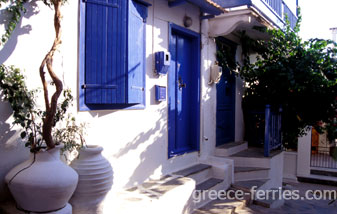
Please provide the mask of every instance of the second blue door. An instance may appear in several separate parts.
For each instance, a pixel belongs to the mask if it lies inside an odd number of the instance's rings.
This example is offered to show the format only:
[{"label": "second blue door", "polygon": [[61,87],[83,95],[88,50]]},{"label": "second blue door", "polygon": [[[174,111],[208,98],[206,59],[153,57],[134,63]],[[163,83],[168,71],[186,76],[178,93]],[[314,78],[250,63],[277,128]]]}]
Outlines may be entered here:
[{"label": "second blue door", "polygon": [[[216,125],[216,145],[220,146],[226,143],[233,142],[235,139],[235,98],[236,78],[234,72],[232,72],[233,68],[225,67],[219,83],[216,87],[217,92]],[[235,64],[236,44],[230,41],[223,38],[219,38],[217,45],[218,51],[220,51],[226,55],[228,64]]]},{"label": "second blue door", "polygon": [[169,76],[169,87],[168,91],[169,101],[169,157],[193,151],[197,151],[199,148],[199,116],[200,96],[199,92],[200,66],[200,59],[199,61],[200,51],[199,47],[200,45],[199,34],[190,31],[178,26],[171,24],[170,27],[170,44],[171,62]]}]

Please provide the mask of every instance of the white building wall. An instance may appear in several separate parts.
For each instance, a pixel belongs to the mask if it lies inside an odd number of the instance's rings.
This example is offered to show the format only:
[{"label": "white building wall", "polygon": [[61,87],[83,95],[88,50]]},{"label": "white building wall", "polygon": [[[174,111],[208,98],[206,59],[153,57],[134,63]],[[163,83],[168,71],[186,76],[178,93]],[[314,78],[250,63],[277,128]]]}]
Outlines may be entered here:
[{"label": "white building wall", "polygon": [[214,38],[208,38],[209,25],[207,20],[203,20],[201,24],[201,28],[202,32],[201,37],[201,70],[203,73],[203,77],[201,81],[201,122],[201,149],[203,157],[213,154],[215,148],[216,142],[216,98],[216,84],[208,84],[210,81],[210,66],[212,66],[216,60],[216,46]]},{"label": "white building wall", "polygon": [[297,181],[297,152],[284,152],[284,158],[283,177],[284,179],[292,181]]},{"label": "white building wall", "polygon": [[[201,32],[200,13],[198,8],[189,4],[182,5],[172,8],[167,7],[167,0],[146,0],[153,5],[149,9],[146,30],[147,37],[146,44],[146,108],[142,110],[115,110],[78,112],[77,99],[70,110],[79,122],[88,122],[88,127],[86,140],[88,144],[96,144],[104,147],[104,155],[111,163],[114,173],[113,187],[117,189],[134,185],[141,183],[150,177],[155,178],[194,164],[199,161],[200,155],[205,156],[212,154],[215,146],[215,129],[216,93],[215,86],[208,86],[209,76],[209,66],[215,61],[215,44],[213,39],[207,38],[207,27],[202,37],[201,76],[201,147],[201,153],[195,152],[168,159],[167,106],[167,100],[158,104],[155,100],[155,85],[167,86],[167,76],[158,77],[154,76],[154,52],[168,49],[168,26],[170,21],[182,27],[184,15],[190,16],[194,22],[190,29],[196,32]],[[54,38],[53,17],[53,11],[38,0],[29,3],[28,11],[14,32],[10,40],[0,52],[0,62],[9,65],[14,65],[24,71],[30,88],[41,87],[38,69],[43,58],[51,46]],[[79,8],[79,1],[69,1],[62,7],[63,17],[62,25],[63,33],[62,38],[63,42],[60,51],[56,53],[55,70],[64,82],[64,88],[72,88],[73,97],[78,98],[78,54],[79,22],[78,18]],[[6,173],[15,165],[28,157],[29,153],[20,143],[18,134],[12,126],[10,119],[10,107],[6,104],[0,102],[0,202],[9,194],[1,190],[5,188],[3,180]]]},{"label": "white building wall", "polygon": [[[244,139],[244,130],[245,132],[244,125],[244,121],[242,107],[242,100],[244,92],[244,83],[240,76],[237,76],[236,79],[236,83],[235,102],[235,141],[243,141]],[[242,59],[242,49],[241,45],[238,45],[236,55],[236,59],[239,63],[243,63],[241,57]]]}]

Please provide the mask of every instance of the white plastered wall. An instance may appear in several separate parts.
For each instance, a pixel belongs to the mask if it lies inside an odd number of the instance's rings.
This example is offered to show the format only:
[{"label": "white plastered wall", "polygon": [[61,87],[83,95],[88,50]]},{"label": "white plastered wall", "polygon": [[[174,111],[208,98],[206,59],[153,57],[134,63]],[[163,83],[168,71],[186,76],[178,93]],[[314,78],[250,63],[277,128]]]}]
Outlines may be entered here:
[{"label": "white plastered wall", "polygon": [[283,173],[283,177],[285,180],[296,181],[297,181],[297,176],[296,178],[297,172],[297,152],[290,152],[286,151],[288,152],[284,152],[284,162]]},{"label": "white plastered wall", "polygon": [[[182,26],[184,15],[190,16],[194,23],[189,29],[199,33],[201,29],[199,16],[200,12],[197,7],[187,4],[169,8],[166,0],[148,0],[152,5],[149,9],[149,15],[147,19],[146,34],[146,110],[126,110],[78,112],[77,100],[78,94],[78,55],[79,21],[78,17],[79,1],[68,1],[62,8],[63,18],[62,25],[63,33],[62,37],[63,43],[54,61],[55,69],[64,83],[64,88],[71,88],[75,99],[74,105],[70,110],[79,122],[88,122],[88,127],[86,140],[88,144],[96,144],[104,147],[104,155],[111,163],[114,173],[113,188],[117,189],[132,186],[141,183],[150,177],[155,178],[194,164],[199,161],[200,153],[195,152],[168,159],[167,106],[167,101],[156,103],[154,85],[167,86],[167,76],[157,77],[154,73],[154,57],[153,53],[157,51],[168,50],[168,29],[169,22]],[[19,24],[11,39],[0,52],[0,64],[13,65],[25,71],[29,88],[41,87],[38,69],[43,58],[50,48],[54,38],[53,19],[53,11],[38,0],[28,3],[28,12]],[[208,39],[206,32],[202,38],[201,71],[201,138],[201,156],[211,155],[215,145],[215,123],[216,95],[215,86],[208,86],[209,76],[209,66],[215,61],[215,45],[213,39]],[[0,190],[4,188],[3,178],[10,168],[28,157],[29,153],[18,140],[18,132],[11,126],[10,107],[5,103],[0,103],[0,128],[1,132],[0,139]],[[6,198],[8,193],[0,191],[0,201]],[[40,98],[40,104],[43,109],[43,102]],[[207,142],[204,137],[208,138]]]}]

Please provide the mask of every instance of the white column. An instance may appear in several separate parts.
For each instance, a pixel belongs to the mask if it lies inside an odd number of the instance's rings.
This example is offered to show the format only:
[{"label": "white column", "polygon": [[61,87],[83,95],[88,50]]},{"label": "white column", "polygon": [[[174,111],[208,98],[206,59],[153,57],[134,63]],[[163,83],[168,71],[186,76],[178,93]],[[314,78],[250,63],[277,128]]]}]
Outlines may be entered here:
[{"label": "white column", "polygon": [[310,168],[311,148],[311,128],[306,134],[305,136],[298,138],[298,144],[297,167],[297,176],[301,176],[306,177],[310,175]]}]

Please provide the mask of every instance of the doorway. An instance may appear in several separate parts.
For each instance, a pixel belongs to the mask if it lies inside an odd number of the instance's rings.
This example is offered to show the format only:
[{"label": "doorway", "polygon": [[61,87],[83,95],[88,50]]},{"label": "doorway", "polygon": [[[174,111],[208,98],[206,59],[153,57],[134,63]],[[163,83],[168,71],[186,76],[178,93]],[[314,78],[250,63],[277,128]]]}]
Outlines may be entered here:
[{"label": "doorway", "polygon": [[169,143],[168,153],[169,158],[178,155],[199,150],[200,126],[200,35],[197,33],[174,24],[170,24],[169,35],[169,49],[171,56],[170,68],[168,76],[168,94],[169,116],[168,121]]}]

